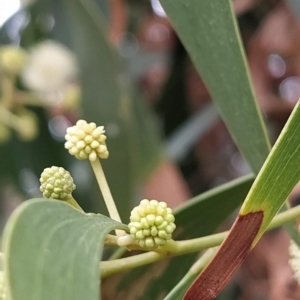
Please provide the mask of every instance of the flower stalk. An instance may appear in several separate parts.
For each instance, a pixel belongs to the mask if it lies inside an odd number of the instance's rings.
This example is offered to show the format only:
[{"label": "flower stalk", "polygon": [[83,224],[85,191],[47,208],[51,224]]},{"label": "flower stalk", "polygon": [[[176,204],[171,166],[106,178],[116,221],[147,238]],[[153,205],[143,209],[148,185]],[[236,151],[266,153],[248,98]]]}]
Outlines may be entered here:
[{"label": "flower stalk", "polygon": [[[107,208],[109,213],[110,217],[116,221],[121,222],[122,222],[116,206],[114,201],[109,187],[102,167],[101,163],[99,159],[98,159],[94,161],[90,161],[93,170],[100,188],[102,194]],[[117,237],[118,236],[122,236],[126,233],[122,230],[116,230]]]},{"label": "flower stalk", "polygon": [[[129,257],[107,261],[100,262],[100,270],[101,278],[103,278],[118,272],[124,271],[160,260],[167,256],[176,256],[199,251],[214,247],[219,246],[227,236],[229,231],[219,233],[199,238],[182,241],[177,241],[169,240],[166,245],[158,248],[153,251]],[[300,206],[286,211],[279,214],[273,219],[268,228],[269,231],[286,223],[294,220],[300,216]],[[130,245],[126,247],[130,249]]]},{"label": "flower stalk", "polygon": [[[97,127],[96,123],[88,123],[84,120],[78,120],[74,126],[68,128],[65,136],[66,140],[65,147],[71,155],[74,155],[77,159],[82,160],[88,159],[90,162],[98,183],[108,210],[110,217],[116,221],[121,222],[121,219],[116,206],[106,179],[101,163],[99,159],[107,159],[109,155],[106,144],[106,139],[104,127],[102,126]],[[122,230],[116,230],[117,236],[123,236],[127,234]]]}]

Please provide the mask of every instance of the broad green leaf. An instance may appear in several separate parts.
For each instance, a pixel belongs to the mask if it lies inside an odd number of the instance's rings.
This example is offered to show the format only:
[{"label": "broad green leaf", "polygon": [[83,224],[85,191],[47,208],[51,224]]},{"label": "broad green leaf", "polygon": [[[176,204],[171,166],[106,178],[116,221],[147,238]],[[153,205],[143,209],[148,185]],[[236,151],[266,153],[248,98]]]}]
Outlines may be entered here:
[{"label": "broad green leaf", "polygon": [[204,300],[214,299],[218,294],[244,260],[262,235],[273,218],[283,204],[294,187],[300,181],[300,137],[299,133],[300,129],[300,103],[299,100],[287,123],[281,133],[256,179],[252,186],[236,220],[228,236],[213,259],[208,266],[199,276],[190,288],[185,296],[185,300],[199,299]]},{"label": "broad green leaf", "polygon": [[13,300],[80,300],[84,299],[99,300],[99,264],[102,254],[104,237],[114,228],[126,229],[126,226],[112,220],[102,215],[89,214],[87,215],[75,209],[70,205],[60,201],[40,199],[35,199],[26,202],[17,208],[9,220],[4,233],[4,247],[7,277]]},{"label": "broad green leaf", "polygon": [[[221,223],[244,199],[253,181],[254,176],[249,175],[214,189],[194,198],[175,211],[177,229],[175,233],[175,239],[184,239],[193,238],[210,234],[214,232]],[[150,300],[161,299],[162,295],[166,295],[182,278],[196,259],[197,253],[187,255],[166,259],[155,264],[135,269],[127,273],[115,289],[111,299],[137,299]],[[108,279],[103,282],[105,289],[113,290],[111,289],[112,282]]]},{"label": "broad green leaf", "polygon": [[258,173],[269,152],[269,145],[262,119],[255,100],[243,49],[235,18],[232,9],[231,0],[214,0],[206,1],[192,0],[188,1],[184,0],[160,0],[182,42],[188,51],[195,66],[203,79],[231,134],[239,149],[248,162],[254,173]]}]

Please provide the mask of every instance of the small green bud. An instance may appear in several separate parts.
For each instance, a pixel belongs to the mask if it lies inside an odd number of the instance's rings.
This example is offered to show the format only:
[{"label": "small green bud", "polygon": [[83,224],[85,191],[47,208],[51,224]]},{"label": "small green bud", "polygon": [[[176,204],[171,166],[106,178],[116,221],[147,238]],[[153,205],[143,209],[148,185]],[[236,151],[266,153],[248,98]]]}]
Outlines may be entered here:
[{"label": "small green bud", "polygon": [[41,187],[40,185],[40,190],[45,198],[51,198],[65,201],[72,198],[72,193],[76,187],[70,174],[70,173],[61,167],[53,166],[50,168],[46,168],[42,173],[40,179]]},{"label": "small green bud", "polygon": [[130,233],[133,239],[137,241],[141,247],[154,248],[165,245],[167,241],[172,238],[172,234],[176,227],[175,222],[174,224],[175,219],[171,208],[168,208],[166,202],[159,202],[155,200],[150,200],[145,199],[140,202],[140,205],[134,208],[131,213],[129,227]]},{"label": "small green bud", "polygon": [[104,127],[102,126],[97,127],[95,123],[88,123],[84,120],[78,120],[76,125],[68,128],[65,136],[66,140],[65,147],[71,155],[73,155],[78,159],[88,159],[91,161],[95,161],[98,157],[104,159],[108,158],[109,154],[106,145],[105,141],[106,139]]}]

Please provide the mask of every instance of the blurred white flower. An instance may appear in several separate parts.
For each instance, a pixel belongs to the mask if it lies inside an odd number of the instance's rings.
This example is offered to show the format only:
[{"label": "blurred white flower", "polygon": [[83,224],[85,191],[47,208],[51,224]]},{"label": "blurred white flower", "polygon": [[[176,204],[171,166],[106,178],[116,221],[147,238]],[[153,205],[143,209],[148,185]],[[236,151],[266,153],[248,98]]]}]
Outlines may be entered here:
[{"label": "blurred white flower", "polygon": [[63,45],[50,40],[41,43],[33,48],[29,53],[29,57],[27,65],[26,65],[22,74],[22,79],[25,85],[30,89],[37,92],[50,92],[57,91],[62,89],[73,80],[75,79],[78,72],[77,62],[74,54],[67,48]]}]

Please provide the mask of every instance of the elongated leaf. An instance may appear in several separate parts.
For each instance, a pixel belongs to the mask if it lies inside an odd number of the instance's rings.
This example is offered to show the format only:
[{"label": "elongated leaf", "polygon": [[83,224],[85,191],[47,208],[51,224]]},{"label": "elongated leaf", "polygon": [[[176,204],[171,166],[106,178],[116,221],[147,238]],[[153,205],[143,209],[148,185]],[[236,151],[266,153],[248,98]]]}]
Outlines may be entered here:
[{"label": "elongated leaf", "polygon": [[278,211],[294,187],[300,181],[300,136],[299,132],[300,128],[300,103],[299,100],[287,123],[282,131],[271,152],[262,169],[258,175],[240,211],[241,215],[263,211],[263,220],[258,233],[255,239],[255,244],[266,229],[274,216]]},{"label": "elongated leaf", "polygon": [[[175,239],[186,239],[211,234],[221,223],[244,199],[253,181],[254,176],[248,175],[198,196],[185,204],[175,212],[177,228],[175,235]],[[166,295],[182,278],[196,259],[197,254],[190,254],[161,261],[155,264],[135,269],[126,274],[119,284],[115,289],[111,288],[112,283],[109,278],[103,282],[105,291],[106,288],[112,292],[109,299],[119,300],[120,299],[133,299],[150,300],[161,299],[162,295]]]},{"label": "elongated leaf", "polygon": [[246,159],[254,172],[258,173],[269,152],[269,146],[261,116],[256,104],[251,84],[243,50],[236,22],[232,11],[231,0],[212,0],[208,1],[200,0],[160,0],[165,9],[176,31],[191,57],[197,69],[205,83],[229,130],[239,149]]},{"label": "elongated leaf", "polygon": [[223,243],[220,249],[212,261],[196,280],[186,294],[184,299],[189,300],[196,299],[207,300],[214,299],[244,260],[261,236],[294,187],[300,181],[300,137],[299,133],[300,129],[300,103],[299,100],[293,112],[256,179],[227,238]]},{"label": "elongated leaf", "polygon": [[126,228],[126,226],[116,222],[102,215],[91,214],[87,215],[60,201],[40,199],[34,199],[23,204],[14,212],[7,225],[4,238],[4,245],[7,276],[13,300],[80,300],[84,299],[99,300],[99,263],[102,253],[104,239],[107,233],[116,228]]}]

